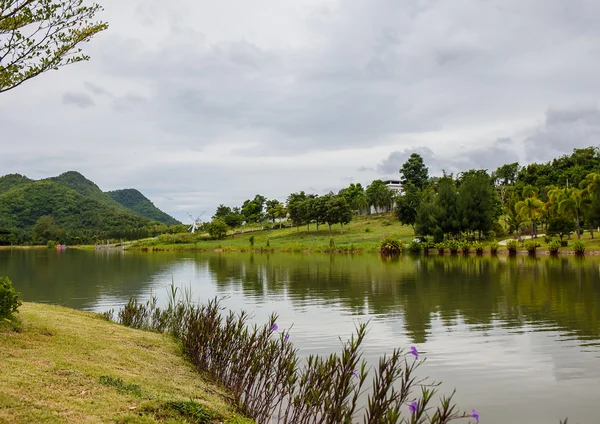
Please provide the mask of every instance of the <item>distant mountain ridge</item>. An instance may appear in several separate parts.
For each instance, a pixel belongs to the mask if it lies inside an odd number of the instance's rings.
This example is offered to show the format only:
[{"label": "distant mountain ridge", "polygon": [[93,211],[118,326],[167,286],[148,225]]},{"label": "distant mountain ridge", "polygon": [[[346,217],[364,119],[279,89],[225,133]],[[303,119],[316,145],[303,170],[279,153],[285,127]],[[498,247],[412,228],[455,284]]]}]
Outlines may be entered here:
[{"label": "distant mountain ridge", "polygon": [[152,202],[136,189],[124,189],[107,192],[107,193],[111,198],[113,200],[129,210],[136,212],[139,215],[169,225],[177,225],[182,223],[179,221],[157,208]]},{"label": "distant mountain ridge", "polygon": [[[0,177],[0,235],[12,234],[22,242],[33,236],[32,231],[42,231],[34,228],[42,217],[50,217],[49,225],[71,235],[76,234],[81,238],[100,237],[141,237],[156,230],[162,224],[175,225],[179,222],[154,206],[150,200],[134,189],[105,193],[94,183],[76,171],[69,171],[58,176],[36,181],[19,174],[11,174]],[[1,244],[6,241],[0,240]]]}]

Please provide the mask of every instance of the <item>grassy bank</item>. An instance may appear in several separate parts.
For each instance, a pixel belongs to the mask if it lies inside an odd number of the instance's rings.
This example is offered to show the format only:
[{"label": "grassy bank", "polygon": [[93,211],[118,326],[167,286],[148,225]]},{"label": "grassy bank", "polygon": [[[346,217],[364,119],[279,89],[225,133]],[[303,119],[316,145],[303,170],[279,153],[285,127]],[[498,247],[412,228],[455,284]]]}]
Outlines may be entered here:
[{"label": "grassy bank", "polygon": [[[391,213],[355,217],[353,221],[344,227],[343,234],[339,225],[333,226],[331,233],[326,225],[322,225],[317,233],[316,226],[312,224],[308,233],[306,225],[299,228],[287,228],[247,232],[243,234],[229,234],[224,240],[207,240],[204,235],[181,234],[160,236],[156,238],[141,240],[130,245],[127,249],[158,251],[257,251],[266,250],[276,252],[354,252],[375,253],[381,240],[386,237],[390,237],[401,240],[406,244],[410,243],[414,238],[413,228],[400,224]],[[587,231],[582,238],[586,245],[586,253],[600,253],[600,233],[593,240]],[[539,243],[538,254],[544,254],[547,250],[547,244],[542,236],[536,239]],[[562,247],[560,254],[573,253],[569,247]],[[507,246],[499,246],[499,253],[507,253]],[[522,244],[519,249],[519,253],[528,253]],[[569,244],[577,239],[574,235]],[[435,249],[430,254],[438,254]],[[250,243],[254,238],[254,246]]]},{"label": "grassy bank", "polygon": [[215,385],[205,381],[181,355],[180,348],[169,336],[127,328],[104,320],[98,315],[54,306],[26,303],[20,309],[18,331],[13,330],[5,321],[0,328],[0,423],[98,423],[102,422],[139,423],[167,422],[172,423],[249,423],[254,422],[236,414],[227,400],[227,395]]}]

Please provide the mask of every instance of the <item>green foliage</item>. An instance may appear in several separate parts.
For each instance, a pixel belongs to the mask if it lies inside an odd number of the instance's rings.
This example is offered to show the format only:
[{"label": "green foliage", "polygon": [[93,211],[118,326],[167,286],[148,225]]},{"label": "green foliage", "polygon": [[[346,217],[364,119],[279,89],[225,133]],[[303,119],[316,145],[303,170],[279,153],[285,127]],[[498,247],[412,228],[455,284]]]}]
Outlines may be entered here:
[{"label": "green foliage", "polygon": [[344,197],[352,209],[354,211],[358,213],[362,210],[366,210],[369,206],[369,202],[363,186],[359,183],[356,184],[352,183],[346,188],[341,190],[338,194]]},{"label": "green foliage", "polygon": [[444,254],[445,252],[446,247],[446,243],[442,242],[438,242],[440,243],[436,243],[435,247],[438,251],[439,254]]},{"label": "green foliage", "polygon": [[436,224],[443,234],[457,235],[461,231],[458,201],[458,195],[454,181],[449,177],[444,177],[438,181],[438,189],[434,204],[435,205],[434,214]]},{"label": "green foliage", "polygon": [[525,249],[527,250],[530,255],[535,255],[536,253],[537,247],[539,247],[539,245],[537,241],[533,240],[526,240],[524,244]]},{"label": "green foliage", "polygon": [[334,196],[329,197],[325,203],[323,203],[323,209],[325,212],[324,221],[328,224],[331,230],[331,225],[339,223],[341,226],[341,232],[343,232],[343,226],[351,221],[353,215],[352,211],[345,198],[341,196]]},{"label": "green foliage", "polygon": [[[151,413],[153,417],[161,422],[178,423],[206,424],[213,423],[219,417],[215,412],[210,410],[205,406],[193,400],[186,401],[172,401],[162,402],[157,405],[151,404],[143,407],[144,411]],[[222,423],[222,420],[217,421]]]},{"label": "green foliage", "polygon": [[511,186],[516,183],[517,177],[519,170],[519,164],[517,162],[509,164],[506,164],[498,168],[492,175],[492,177],[494,184],[504,186]]},{"label": "green foliage", "polygon": [[395,213],[398,220],[404,225],[415,226],[421,201],[421,193],[416,186],[409,182],[404,185],[404,193],[401,195],[396,197],[396,202]]},{"label": "green foliage", "polygon": [[176,225],[181,224],[180,222],[159,209],[146,197],[136,189],[125,189],[113,191],[107,193],[113,200],[129,210],[133,211],[140,216],[168,225]]},{"label": "green foliage", "polygon": [[249,242],[252,248],[253,247],[254,247],[255,240],[254,235],[253,235],[249,237]]},{"label": "green foliage", "polygon": [[410,254],[420,254],[423,248],[422,244],[419,242],[414,240],[410,242],[407,248]]},{"label": "green foliage", "polygon": [[416,153],[412,153],[408,160],[403,164],[399,172],[402,176],[401,183],[402,181],[403,186],[411,185],[419,191],[424,190],[429,180],[428,169],[425,165],[422,156]]},{"label": "green foliage", "polygon": [[18,312],[18,308],[20,307],[22,303],[20,299],[20,294],[16,292],[13,286],[11,281],[6,277],[0,277],[0,319],[11,318],[13,314]]},{"label": "green foliage", "polygon": [[508,250],[510,254],[514,254],[517,252],[518,248],[518,241],[514,239],[510,240],[509,240],[506,245]]},{"label": "green foliage", "polygon": [[226,235],[229,229],[225,221],[221,218],[214,218],[211,222],[207,224],[207,230],[211,238],[218,239],[223,239]]},{"label": "green foliage", "polygon": [[375,180],[366,188],[366,194],[368,201],[368,205],[373,206],[376,210],[383,211],[389,211],[391,208],[393,203],[394,195],[392,191],[388,189],[388,188],[382,180]]},{"label": "green foliage", "polygon": [[365,227],[365,232],[367,233],[371,233],[372,231],[373,230],[369,227]]},{"label": "green foliage", "polygon": [[477,171],[470,175],[463,176],[460,181],[460,185],[458,193],[458,214],[460,218],[460,223],[459,230],[466,231],[478,232],[483,235],[492,229],[492,225],[496,218],[495,215],[496,194],[493,188],[491,179],[485,171]]},{"label": "green foliage", "polygon": [[446,247],[450,252],[452,254],[456,254],[460,248],[461,247],[459,242],[456,240],[448,240],[445,245],[446,245]]},{"label": "green foliage", "polygon": [[475,242],[472,247],[478,255],[482,254],[484,250],[484,246],[483,243],[479,242]]},{"label": "green foliage", "polygon": [[137,397],[142,397],[143,395],[141,388],[138,384],[126,383],[120,378],[108,376],[100,376],[99,380],[101,384],[108,386],[114,387],[118,392],[123,393],[130,394]]},{"label": "green foliage", "polygon": [[9,174],[4,176],[0,177],[0,195],[5,192],[17,187],[31,183],[33,181],[25,176],[18,174]]},{"label": "green foliage", "polygon": [[31,0],[27,1],[5,0],[0,3],[0,41],[0,57],[2,61],[0,68],[0,93],[10,90],[44,72],[89,59],[78,46],[88,41],[98,33],[108,28],[107,24],[100,22],[91,22],[96,13],[102,10],[98,4],[83,6],[83,0]]},{"label": "green foliage", "polygon": [[559,253],[561,245],[561,241],[557,240],[555,240],[548,243],[548,250],[551,255],[556,255]]},{"label": "green foliage", "polygon": [[548,224],[548,228],[547,233],[552,236],[558,235],[561,241],[565,235],[567,235],[575,230],[575,223],[573,219],[567,218],[563,216],[559,216],[551,219]]},{"label": "green foliage", "polygon": [[579,256],[583,256],[585,254],[586,246],[584,242],[580,240],[575,240],[572,244],[571,248],[575,254],[575,255]]},{"label": "green foliage", "polygon": [[498,242],[493,241],[495,242],[489,242],[490,251],[492,254],[496,254],[498,252],[499,246]]},{"label": "green foliage", "polygon": [[241,213],[247,223],[254,223],[261,222],[264,217],[264,206],[267,199],[263,196],[258,194],[252,199],[246,200],[243,204],[241,208]]},{"label": "green foliage", "polygon": [[469,254],[471,250],[472,246],[471,243],[467,242],[461,242],[463,243],[459,243],[459,248],[462,252],[464,254]]},{"label": "green foliage", "polygon": [[387,237],[379,243],[378,250],[381,254],[387,256],[400,255],[403,249],[403,245],[402,241],[389,237]]}]

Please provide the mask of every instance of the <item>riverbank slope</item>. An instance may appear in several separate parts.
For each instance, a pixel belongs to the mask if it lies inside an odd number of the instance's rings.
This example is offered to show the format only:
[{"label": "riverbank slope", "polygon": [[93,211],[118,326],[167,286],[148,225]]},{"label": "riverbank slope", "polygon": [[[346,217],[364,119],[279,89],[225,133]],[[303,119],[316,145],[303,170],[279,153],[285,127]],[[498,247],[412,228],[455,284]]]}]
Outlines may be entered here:
[{"label": "riverbank slope", "polygon": [[0,423],[94,423],[107,422],[130,423],[221,423],[240,424],[254,422],[236,414],[228,401],[226,392],[202,378],[182,356],[177,343],[168,336],[124,327],[107,321],[97,314],[48,305],[24,303],[17,315],[20,322],[15,330],[4,321],[0,327]]}]

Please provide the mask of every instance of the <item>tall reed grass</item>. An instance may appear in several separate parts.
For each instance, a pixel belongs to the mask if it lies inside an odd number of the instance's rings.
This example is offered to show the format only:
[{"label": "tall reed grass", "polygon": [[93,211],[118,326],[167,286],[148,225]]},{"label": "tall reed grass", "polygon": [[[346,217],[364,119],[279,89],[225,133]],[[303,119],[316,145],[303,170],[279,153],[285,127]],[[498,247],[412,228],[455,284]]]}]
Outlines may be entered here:
[{"label": "tall reed grass", "polygon": [[[118,313],[118,322],[127,326],[171,334],[182,342],[183,351],[199,371],[207,374],[228,388],[239,411],[261,423],[327,423],[331,424],[361,422],[370,424],[415,423],[443,424],[461,418],[475,423],[479,418],[475,410],[470,414],[460,411],[452,401],[453,394],[434,401],[439,385],[416,377],[416,371],[423,362],[414,346],[408,352],[398,349],[380,358],[377,366],[370,370],[362,357],[362,345],[367,332],[367,323],[357,325],[355,334],[342,345],[341,352],[326,356],[314,355],[302,360],[290,340],[289,330],[278,329],[277,314],[272,314],[268,322],[262,325],[252,324],[250,315],[246,311],[225,313],[217,297],[202,305],[195,305],[191,300],[190,290],[181,294],[172,284],[169,295],[169,305],[164,309],[159,308],[155,296],[145,303],[140,303],[133,299]],[[371,375],[371,385],[365,384]]]}]

